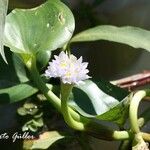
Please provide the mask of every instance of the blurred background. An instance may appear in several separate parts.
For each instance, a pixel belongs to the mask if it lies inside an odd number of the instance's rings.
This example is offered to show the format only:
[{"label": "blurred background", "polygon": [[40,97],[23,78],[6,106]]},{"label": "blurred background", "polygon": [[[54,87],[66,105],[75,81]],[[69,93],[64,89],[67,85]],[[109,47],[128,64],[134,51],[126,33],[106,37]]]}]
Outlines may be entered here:
[{"label": "blurred background", "polygon": [[[97,41],[99,42],[84,43],[76,44],[72,45],[72,49],[73,53],[79,57],[81,55],[83,56],[84,60],[89,62],[90,75],[96,79],[103,78],[109,80],[113,80],[121,78],[144,71],[145,70],[150,70],[150,53],[144,50],[136,50],[128,46],[116,43],[103,41]],[[75,16],[76,24],[75,34],[81,31],[98,25],[102,25],[106,24],[108,25],[125,26],[127,25],[140,27],[145,29],[150,30],[150,1],[148,0],[87,0],[63,0],[70,8]],[[9,5],[9,11],[15,8],[31,8],[36,6],[44,2],[46,0],[10,0]],[[106,142],[102,141],[92,138],[91,142],[93,147],[96,149],[105,149],[110,149],[110,145],[112,150],[116,150],[118,146],[118,142]],[[12,108],[10,107],[9,111],[11,111],[9,118],[8,118],[4,114],[3,119],[8,122],[8,129],[10,126],[15,126],[16,123],[13,117],[15,115],[14,106]],[[146,103],[141,107],[141,111],[147,104]],[[147,125],[146,130],[150,130]]]}]

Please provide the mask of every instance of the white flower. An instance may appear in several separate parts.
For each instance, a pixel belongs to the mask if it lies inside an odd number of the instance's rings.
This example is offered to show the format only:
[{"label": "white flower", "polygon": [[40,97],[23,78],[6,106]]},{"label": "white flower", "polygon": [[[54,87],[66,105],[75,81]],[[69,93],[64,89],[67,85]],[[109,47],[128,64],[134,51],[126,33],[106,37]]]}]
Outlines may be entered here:
[{"label": "white flower", "polygon": [[64,52],[63,51],[58,55],[60,56],[54,56],[55,59],[50,62],[49,63],[48,69],[45,71],[45,75],[48,77],[60,77],[63,83],[72,84],[76,84],[83,83],[83,80],[90,78],[87,74],[89,71],[90,70],[86,69],[88,65],[88,63],[82,62],[82,58],[81,56],[78,60],[74,55],[69,55],[69,56]]}]

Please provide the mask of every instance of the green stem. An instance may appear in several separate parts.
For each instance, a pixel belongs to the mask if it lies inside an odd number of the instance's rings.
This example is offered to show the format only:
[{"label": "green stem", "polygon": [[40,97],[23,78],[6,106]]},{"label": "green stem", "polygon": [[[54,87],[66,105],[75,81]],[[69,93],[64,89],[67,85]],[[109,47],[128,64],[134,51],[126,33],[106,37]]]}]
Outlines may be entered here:
[{"label": "green stem", "polygon": [[114,131],[113,134],[113,138],[116,140],[123,140],[130,139],[132,135],[132,133],[128,131]]},{"label": "green stem", "polygon": [[135,133],[139,133],[140,131],[138,120],[138,109],[140,101],[146,96],[146,91],[142,90],[140,91],[139,91],[136,93],[135,94],[131,100],[129,111],[129,115],[131,126],[131,130]]},{"label": "green stem", "polygon": [[68,102],[70,93],[71,93],[73,86],[74,85],[68,84],[63,84],[62,82],[61,87],[61,107],[62,113],[64,117],[66,123],[72,128],[78,130],[83,131],[85,130],[85,126],[86,122],[85,123],[81,122],[79,122],[73,119],[69,111]]},{"label": "green stem", "polygon": [[93,120],[87,124],[85,128],[86,128],[86,132],[90,135],[96,138],[97,138],[110,141],[115,140],[126,140],[131,138],[132,137],[132,133],[129,131],[115,131],[110,128],[110,127],[102,125],[103,124],[98,124],[100,123],[95,120]]}]

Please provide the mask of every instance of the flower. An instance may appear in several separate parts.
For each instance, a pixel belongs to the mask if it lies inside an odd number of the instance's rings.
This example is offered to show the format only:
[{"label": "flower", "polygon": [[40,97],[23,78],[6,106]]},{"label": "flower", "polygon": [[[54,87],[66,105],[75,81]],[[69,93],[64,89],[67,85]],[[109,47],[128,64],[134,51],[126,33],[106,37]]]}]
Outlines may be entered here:
[{"label": "flower", "polygon": [[83,83],[83,80],[90,78],[87,74],[89,71],[90,70],[86,69],[88,65],[88,63],[86,62],[82,62],[82,57],[81,57],[78,59],[73,55],[72,54],[68,56],[65,52],[62,51],[59,55],[60,56],[54,56],[55,59],[50,62],[49,63],[48,69],[45,71],[45,75],[48,77],[52,77],[57,78],[55,77],[60,77],[61,81],[65,84],[76,84]]}]

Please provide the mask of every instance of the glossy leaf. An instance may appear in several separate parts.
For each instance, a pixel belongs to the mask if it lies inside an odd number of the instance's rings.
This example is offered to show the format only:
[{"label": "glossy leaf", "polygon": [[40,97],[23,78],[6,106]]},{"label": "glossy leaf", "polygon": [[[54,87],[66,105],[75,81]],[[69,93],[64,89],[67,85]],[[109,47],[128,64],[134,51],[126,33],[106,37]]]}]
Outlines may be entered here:
[{"label": "glossy leaf", "polygon": [[72,38],[71,42],[82,42],[89,41],[106,40],[116,42],[124,44],[126,44],[135,48],[142,48],[146,50],[150,51],[150,31],[146,30],[136,27],[127,26],[123,27],[119,27],[108,25],[101,25],[87,30],[80,33],[79,33]]},{"label": "glossy leaf", "polygon": [[3,58],[5,61],[6,63],[6,60],[4,52],[3,39],[4,29],[5,23],[5,19],[7,14],[8,0],[0,0],[0,53]]},{"label": "glossy leaf", "polygon": [[40,135],[39,139],[31,140],[25,140],[24,143],[24,149],[31,149],[29,150],[38,149],[45,149],[49,148],[52,144],[59,140],[64,138],[64,135],[62,135],[58,132],[56,131],[52,131],[50,132],[46,132]]},{"label": "glossy leaf", "polygon": [[23,84],[20,84],[9,88],[1,89],[0,92],[0,103],[10,103],[17,102],[31,96],[32,95],[34,94],[39,90],[34,87],[26,83]]},{"label": "glossy leaf", "polygon": [[58,0],[48,0],[48,1],[38,7],[30,9],[16,9],[11,12],[6,18],[5,33],[5,45],[9,47],[13,52],[29,54],[35,54],[40,51],[54,50],[58,48],[63,46],[66,42],[68,42],[72,35],[74,30],[74,18],[71,12],[68,7]]},{"label": "glossy leaf", "polygon": [[120,124],[124,123],[125,120],[127,116],[127,112],[129,103],[128,98],[129,93],[126,91],[113,85],[108,82],[102,80],[98,83],[97,84],[89,80],[88,79],[84,85],[77,86],[77,87],[73,89],[73,101],[70,102],[71,107],[72,107],[76,110],[82,115],[86,117],[96,118],[102,120],[112,121],[117,123]]}]

